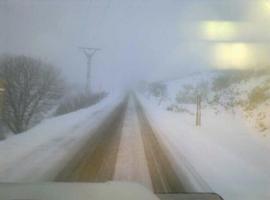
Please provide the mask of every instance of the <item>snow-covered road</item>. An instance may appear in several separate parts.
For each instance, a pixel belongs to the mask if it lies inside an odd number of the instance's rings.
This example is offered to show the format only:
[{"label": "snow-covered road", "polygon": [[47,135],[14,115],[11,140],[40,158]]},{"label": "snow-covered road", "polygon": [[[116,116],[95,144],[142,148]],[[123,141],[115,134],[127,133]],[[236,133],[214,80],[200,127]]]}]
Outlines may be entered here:
[{"label": "snow-covered road", "polygon": [[102,123],[95,131],[91,132],[90,136],[73,157],[59,173],[54,180],[64,182],[102,182],[109,181],[113,179],[120,141],[122,127],[127,105],[128,101],[126,99],[118,105],[113,111]]},{"label": "snow-covered road", "polygon": [[153,186],[155,192],[160,193],[176,193],[185,192],[185,187],[181,179],[181,176],[178,175],[172,165],[172,163],[169,159],[168,151],[164,147],[163,141],[158,139],[146,116],[143,107],[136,97],[136,111],[137,111],[140,124],[140,128],[143,140],[146,157],[149,170]]},{"label": "snow-covered road", "polygon": [[132,95],[127,99],[117,107],[108,118],[104,120],[101,126],[94,132],[85,144],[56,177],[55,181],[73,182],[77,181],[90,182],[101,182],[115,180],[127,181],[140,183],[157,193],[171,193],[184,192],[185,188],[180,178],[171,164],[168,158],[167,153],[163,146],[162,142],[157,139],[144,113],[143,108],[137,100]]},{"label": "snow-covered road", "polygon": [[[10,138],[4,141],[0,142],[0,182],[41,182],[48,181],[77,182],[102,182],[115,180],[118,181],[126,181],[139,183],[147,187],[157,193],[200,192],[213,192],[207,184],[184,156],[175,157],[175,152],[172,152],[168,145],[165,135],[161,136],[160,130],[156,128],[158,125],[154,124],[150,125],[148,118],[143,106],[137,98],[131,95],[129,98],[120,97],[107,99],[95,106],[62,116],[46,120],[39,125],[24,133]],[[180,151],[178,155],[182,155]]]},{"label": "snow-covered road", "polygon": [[152,190],[153,189],[151,179],[147,165],[146,157],[145,155],[142,138],[140,130],[139,123],[134,103],[133,98],[129,102],[127,110],[125,116],[122,132],[121,142],[120,143],[118,155],[114,176],[114,180],[123,181],[137,182],[147,187]]}]

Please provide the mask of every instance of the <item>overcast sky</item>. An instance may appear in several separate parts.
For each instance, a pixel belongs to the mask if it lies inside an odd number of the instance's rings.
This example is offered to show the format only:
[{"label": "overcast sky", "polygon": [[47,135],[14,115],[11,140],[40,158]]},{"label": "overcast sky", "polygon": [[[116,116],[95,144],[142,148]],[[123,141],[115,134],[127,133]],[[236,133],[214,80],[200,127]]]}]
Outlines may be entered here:
[{"label": "overcast sky", "polygon": [[178,77],[193,72],[211,69],[207,56],[209,52],[209,41],[205,41],[201,38],[200,25],[201,21],[220,21],[245,22],[250,14],[251,3],[257,0],[241,0],[0,0],[0,22],[1,26],[0,39],[0,53],[23,54],[39,58],[51,63],[60,68],[69,81],[81,84],[85,81],[85,74],[86,60],[82,52],[78,50],[77,46],[97,47],[103,49],[93,58],[93,81],[96,88],[119,88],[136,83],[141,80],[159,80]]}]

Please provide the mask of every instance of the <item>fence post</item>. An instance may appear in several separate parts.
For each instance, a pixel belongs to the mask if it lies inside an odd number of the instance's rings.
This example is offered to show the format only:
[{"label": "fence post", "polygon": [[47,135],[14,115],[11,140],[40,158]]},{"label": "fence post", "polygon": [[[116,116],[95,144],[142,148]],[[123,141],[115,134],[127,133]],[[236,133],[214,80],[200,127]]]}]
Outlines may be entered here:
[{"label": "fence post", "polygon": [[196,126],[199,126],[197,127],[201,126],[201,97],[199,94],[197,97],[197,104],[196,119]]}]

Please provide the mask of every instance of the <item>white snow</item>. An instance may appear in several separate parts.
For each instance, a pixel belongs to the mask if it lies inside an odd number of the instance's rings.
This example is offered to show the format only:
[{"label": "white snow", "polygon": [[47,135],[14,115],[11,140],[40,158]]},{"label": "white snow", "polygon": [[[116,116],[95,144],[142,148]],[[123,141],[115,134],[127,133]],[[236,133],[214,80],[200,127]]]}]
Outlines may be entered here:
[{"label": "white snow", "polygon": [[151,179],[148,168],[142,139],[137,114],[134,103],[133,99],[130,98],[127,111],[126,110],[125,118],[123,126],[121,139],[117,158],[117,162],[115,168],[114,180],[127,181],[139,183],[151,190],[153,190]]},{"label": "white snow", "polygon": [[[190,189],[196,191],[215,192],[219,194],[226,200],[253,200],[255,199],[266,200],[270,199],[270,161],[269,157],[270,149],[270,134],[262,135],[258,130],[251,126],[249,121],[238,112],[234,113],[220,108],[218,113],[210,106],[204,106],[202,110],[202,127],[195,127],[195,116],[187,112],[173,112],[166,110],[168,104],[172,103],[173,98],[182,86],[180,81],[170,82],[167,85],[170,92],[170,98],[158,106],[158,100],[153,98],[147,98],[142,95],[140,99],[146,109],[148,117],[159,139],[164,143],[171,154],[170,157],[175,166],[178,170],[178,174],[184,178],[185,182]],[[251,90],[257,84],[261,84],[260,79],[255,80],[251,80],[246,84],[243,82],[237,85],[241,89]],[[196,105],[180,105],[186,108],[187,106],[190,111],[196,112]],[[266,112],[269,110],[269,105],[265,104],[262,109]],[[189,83],[193,82],[192,77],[189,77]],[[184,82],[188,83],[188,77]],[[194,187],[191,185],[197,182]],[[203,78],[196,78],[202,80]]]},{"label": "white snow", "polygon": [[87,183],[49,183],[27,184],[0,184],[0,199],[11,200],[35,200],[39,199],[58,200],[122,200],[158,200],[158,198],[151,192],[145,188],[137,184],[133,184],[124,182],[109,182],[101,184]]},{"label": "white snow", "polygon": [[184,86],[187,85],[193,86],[194,87],[201,83],[207,82],[211,85],[212,84],[212,80],[219,75],[219,73],[212,71],[214,72],[202,73],[196,73],[178,80],[168,81],[166,83],[168,90],[168,97],[170,100],[174,100],[175,96],[180,89]]},{"label": "white snow", "polygon": [[[269,157],[270,147],[270,134],[261,134],[256,128],[250,126],[251,122],[245,118],[237,107],[234,113],[219,106],[212,106],[204,102],[202,112],[202,127],[195,127],[195,116],[191,113],[195,113],[196,109],[195,104],[178,104],[190,112],[171,112],[166,109],[168,105],[175,102],[175,96],[184,84],[200,84],[202,80],[210,83],[217,74],[212,73],[195,76],[183,80],[168,82],[167,86],[170,92],[168,99],[159,105],[158,100],[152,97],[147,99],[143,96],[139,96],[144,106],[148,118],[156,134],[170,154],[168,156],[184,185],[187,192],[215,192],[219,194],[226,200],[251,200],[255,199],[266,200],[270,199],[270,161]],[[123,98],[119,96],[111,96],[95,106],[65,115],[45,120],[30,130],[18,135],[12,136],[0,142],[0,182],[31,182],[50,181],[73,155],[78,151],[93,130],[95,130]],[[137,181],[151,189],[151,182],[146,163],[138,120],[133,101],[130,101],[124,122],[114,178],[116,180]],[[236,84],[226,91],[219,91],[222,95],[222,102],[232,95],[231,90],[241,91],[238,97],[245,99],[247,95],[242,92],[249,92],[260,83],[264,82],[263,77]],[[98,184],[83,184],[79,187],[100,191],[93,194],[95,198],[105,199],[110,196],[110,189],[103,194],[99,188]],[[119,183],[119,189],[123,195],[129,195],[129,184],[124,184],[127,188]],[[256,108],[266,113],[269,109],[269,104],[263,104]],[[18,185],[16,191],[20,192],[20,187],[30,189],[33,185],[29,184],[24,186]],[[43,187],[51,187],[50,184],[38,184],[33,191]],[[0,198],[3,192],[0,187]],[[109,186],[105,184],[101,188]]]},{"label": "white snow", "polygon": [[31,129],[23,133],[8,138],[0,142],[0,182],[30,182],[51,180],[70,158],[74,154],[77,152],[86,139],[90,137],[91,130],[94,130],[122,99],[122,95],[114,95],[108,97],[97,105],[61,116],[45,120]]}]

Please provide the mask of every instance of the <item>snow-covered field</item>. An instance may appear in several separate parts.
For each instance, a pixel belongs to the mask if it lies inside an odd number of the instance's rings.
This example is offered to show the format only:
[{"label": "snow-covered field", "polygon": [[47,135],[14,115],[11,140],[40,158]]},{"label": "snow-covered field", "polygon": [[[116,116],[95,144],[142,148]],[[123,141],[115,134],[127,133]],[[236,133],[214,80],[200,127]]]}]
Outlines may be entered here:
[{"label": "snow-covered field", "polygon": [[46,181],[51,180],[65,164],[70,158],[84,143],[85,139],[89,138],[89,133],[101,124],[104,118],[112,111],[122,98],[121,94],[107,97],[107,98],[94,106],[71,113],[42,121],[41,123],[29,130],[21,134],[12,136],[4,140],[0,141],[0,182],[23,182]]},{"label": "snow-covered field", "polygon": [[[269,98],[261,102],[248,111],[245,110],[251,93],[254,88],[260,86],[264,87],[269,79],[268,75],[250,78],[231,85],[223,89],[216,91],[211,90],[214,79],[220,75],[217,73],[212,72],[210,73],[194,75],[181,80],[166,82],[167,96],[160,101],[160,97],[156,97],[146,92],[140,96],[148,115],[148,117],[160,139],[161,139],[172,154],[172,161],[178,169],[180,174],[186,168],[194,174],[200,184],[206,186],[203,188],[198,187],[199,191],[203,190],[215,192],[219,194],[226,200],[240,200],[244,199],[251,200],[257,199],[264,200],[270,199],[270,158],[269,160],[270,146],[269,121],[263,120],[266,130],[256,126],[257,114],[261,112],[268,117],[269,113]],[[207,94],[203,94],[202,123],[201,127],[195,127],[195,118],[196,106],[193,99],[179,97],[177,102],[177,95],[191,96],[197,92],[195,87],[207,87]],[[211,102],[215,95],[219,95],[219,100],[214,103]],[[242,96],[242,105],[235,103],[235,99],[241,99]],[[249,112],[253,113],[249,117],[245,116]],[[172,104],[174,109],[168,109]],[[234,97],[234,100],[229,99]]]}]

